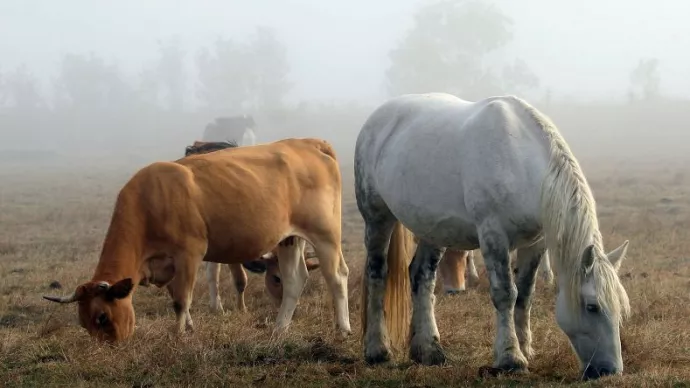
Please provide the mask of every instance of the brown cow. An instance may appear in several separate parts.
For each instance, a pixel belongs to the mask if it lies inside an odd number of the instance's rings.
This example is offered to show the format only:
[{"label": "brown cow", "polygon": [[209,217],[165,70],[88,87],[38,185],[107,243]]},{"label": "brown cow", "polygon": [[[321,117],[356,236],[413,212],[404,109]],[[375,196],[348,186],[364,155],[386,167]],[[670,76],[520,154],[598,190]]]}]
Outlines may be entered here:
[{"label": "brown cow", "polygon": [[456,250],[447,248],[438,266],[438,274],[441,279],[443,288],[443,292],[449,295],[454,295],[458,294],[466,289],[466,275],[472,283],[478,282],[478,275],[474,264],[472,251]]},{"label": "brown cow", "polygon": [[[237,294],[237,309],[242,312],[246,312],[246,307],[244,295],[248,280],[247,274],[243,268],[243,265],[249,270],[256,273],[265,273],[265,280],[266,290],[273,303],[279,306],[282,300],[282,284],[280,284],[280,275],[276,257],[276,251],[274,247],[273,252],[269,255],[271,262],[263,263],[264,257],[248,261],[242,264],[236,263],[228,264]],[[206,262],[206,272],[209,289],[210,306],[213,311],[219,312],[223,312],[223,308],[219,291],[220,263],[210,262]],[[231,141],[217,142],[211,142],[195,141],[192,146],[187,146],[185,150],[185,156],[207,153],[232,148],[238,147],[237,143]],[[308,271],[318,268],[318,263],[310,262],[306,262]],[[302,257],[304,257],[304,244],[302,239],[301,247],[302,253]]]},{"label": "brown cow", "polygon": [[66,297],[44,297],[49,300],[63,303],[78,302],[79,323],[94,337],[111,342],[125,339],[133,335],[135,320],[132,297],[136,285],[149,283],[168,288],[176,314],[178,334],[194,328],[189,310],[198,267],[202,261],[237,263],[249,257],[259,257],[277,247],[284,290],[275,328],[278,333],[288,328],[308,275],[307,267],[300,253],[298,236],[309,241],[319,257],[321,270],[333,297],[336,326],[344,336],[351,332],[348,310],[347,280],[349,272],[341,251],[341,176],[334,150],[327,142],[317,139],[286,139],[272,143],[189,156],[174,162],[156,162],[138,171],[120,190],[98,264],[91,280],[78,286],[73,295]]}]

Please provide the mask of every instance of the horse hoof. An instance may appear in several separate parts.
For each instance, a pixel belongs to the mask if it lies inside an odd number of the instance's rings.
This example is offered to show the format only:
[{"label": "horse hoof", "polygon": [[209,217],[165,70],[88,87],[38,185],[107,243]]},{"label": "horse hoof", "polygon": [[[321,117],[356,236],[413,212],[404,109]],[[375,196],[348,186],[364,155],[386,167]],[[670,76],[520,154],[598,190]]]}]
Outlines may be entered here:
[{"label": "horse hoof", "polygon": [[367,364],[372,365],[381,364],[389,361],[391,357],[390,351],[386,348],[380,348],[374,351],[365,351],[365,360]]},{"label": "horse hoof", "polygon": [[338,332],[340,334],[340,338],[342,339],[346,339],[350,337],[352,333],[351,330],[343,329],[339,329]]},{"label": "horse hoof", "polygon": [[448,296],[456,296],[461,294],[465,290],[448,290],[444,293]]},{"label": "horse hoof", "polygon": [[445,363],[446,357],[444,352],[439,342],[435,339],[429,344],[415,344],[414,338],[411,342],[410,353],[410,358],[415,362],[426,366],[441,365]]}]

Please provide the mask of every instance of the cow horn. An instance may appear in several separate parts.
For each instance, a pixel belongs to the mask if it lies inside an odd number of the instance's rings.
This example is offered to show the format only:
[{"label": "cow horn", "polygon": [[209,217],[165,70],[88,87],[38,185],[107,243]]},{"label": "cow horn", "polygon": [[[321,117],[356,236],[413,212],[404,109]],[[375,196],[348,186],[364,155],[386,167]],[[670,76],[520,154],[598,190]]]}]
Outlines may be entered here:
[{"label": "cow horn", "polygon": [[104,281],[99,281],[97,284],[98,289],[103,291],[107,290],[111,287],[110,284]]},{"label": "cow horn", "polygon": [[50,296],[45,296],[44,294],[43,298],[50,301],[61,303],[71,303],[76,301],[77,299],[77,294],[76,292],[70,296],[66,297]]}]

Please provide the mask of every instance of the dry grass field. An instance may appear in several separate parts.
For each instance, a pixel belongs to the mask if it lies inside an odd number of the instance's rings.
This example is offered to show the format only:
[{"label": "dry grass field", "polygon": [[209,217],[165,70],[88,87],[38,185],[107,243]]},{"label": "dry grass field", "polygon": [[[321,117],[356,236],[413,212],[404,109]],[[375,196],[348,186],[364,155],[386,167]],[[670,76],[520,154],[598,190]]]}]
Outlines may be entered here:
[{"label": "dry grass field", "polygon": [[[529,375],[481,379],[477,369],[492,362],[492,344],[495,332],[494,315],[481,255],[476,255],[482,281],[462,295],[437,297],[436,312],[442,343],[449,357],[446,366],[424,367],[411,364],[404,353],[392,364],[372,368],[364,364],[359,332],[360,278],[364,258],[361,220],[354,201],[350,171],[345,169],[344,253],[351,270],[350,285],[351,320],[355,335],[344,341],[335,338],[329,297],[319,270],[312,272],[288,335],[276,343],[269,339],[276,313],[263,290],[263,278],[250,274],[246,315],[234,311],[234,292],[227,267],[221,271],[225,315],[214,315],[209,311],[208,291],[203,270],[199,272],[192,312],[197,331],[178,339],[170,333],[175,318],[166,289],[138,288],[135,295],[137,329],[132,340],[114,347],[97,344],[76,322],[76,307],[60,305],[43,300],[40,295],[71,293],[76,285],[91,278],[118,189],[136,168],[83,167],[79,169],[0,167],[0,386],[193,387],[217,386],[240,387],[431,387],[454,386],[552,386],[565,384],[593,386],[690,386],[690,217],[690,179],[681,163],[673,166],[591,163],[583,164],[599,205],[600,221],[607,249],[612,249],[628,238],[632,243],[620,272],[632,303],[633,315],[622,328],[624,375],[588,383],[580,382],[576,357],[554,319],[554,291],[538,280],[532,319],[536,355],[531,362]],[[59,280],[63,289],[51,290],[50,283]]]}]

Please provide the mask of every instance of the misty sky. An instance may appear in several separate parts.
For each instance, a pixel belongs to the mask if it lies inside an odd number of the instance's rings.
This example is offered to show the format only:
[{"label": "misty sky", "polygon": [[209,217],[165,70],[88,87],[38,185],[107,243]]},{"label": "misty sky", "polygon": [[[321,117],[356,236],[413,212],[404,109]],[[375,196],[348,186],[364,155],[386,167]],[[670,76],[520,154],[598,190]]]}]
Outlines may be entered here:
[{"label": "misty sky", "polygon": [[[244,38],[258,25],[273,27],[287,47],[292,70],[293,96],[300,99],[335,99],[378,100],[384,96],[383,74],[388,64],[387,53],[411,25],[413,11],[424,2],[417,0],[354,0],[342,1],[306,0],[198,1],[128,0],[112,1],[76,0],[0,0],[0,71],[6,71],[23,62],[46,81],[53,75],[62,53],[94,51],[108,59],[117,59],[126,71],[136,74],[143,65],[156,57],[157,39],[178,35],[193,60],[199,46],[212,45],[217,36]],[[504,0],[494,2],[515,20],[515,38],[509,53],[523,58],[540,78],[542,85],[550,87],[556,96],[623,98],[629,81],[629,73],[640,57],[656,57],[661,60],[662,89],[669,94],[690,96],[690,29],[686,20],[690,12],[690,2],[682,0],[592,0],[570,1],[540,0]]]}]

